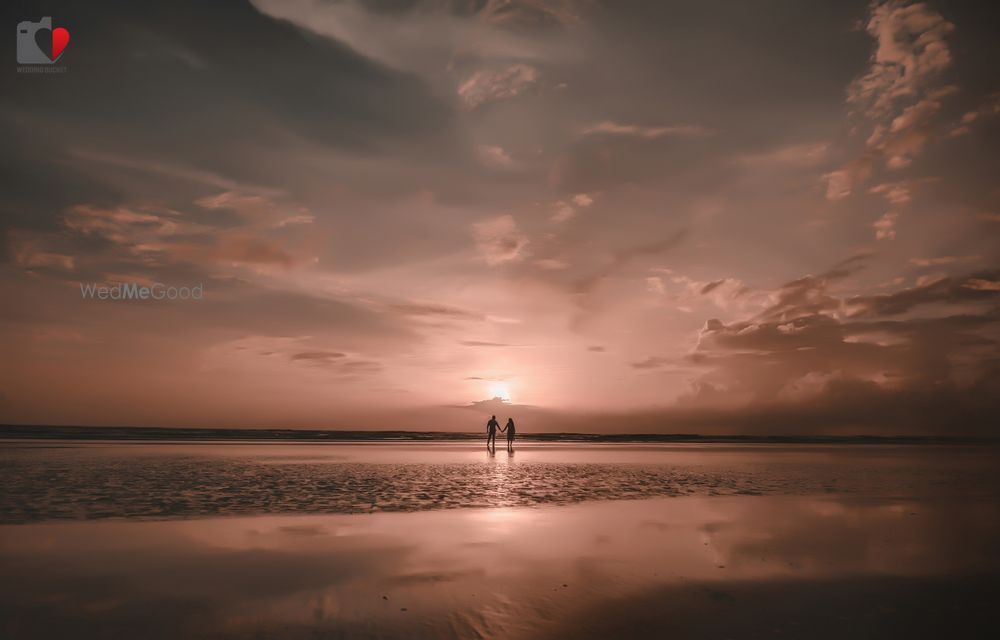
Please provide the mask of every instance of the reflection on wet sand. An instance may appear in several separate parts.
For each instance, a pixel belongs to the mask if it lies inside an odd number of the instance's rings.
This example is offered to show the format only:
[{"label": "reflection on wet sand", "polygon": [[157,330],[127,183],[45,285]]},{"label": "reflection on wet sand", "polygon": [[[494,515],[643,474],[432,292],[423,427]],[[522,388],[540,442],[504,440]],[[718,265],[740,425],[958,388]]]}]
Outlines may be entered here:
[{"label": "reflection on wet sand", "polygon": [[789,637],[886,637],[904,629],[919,638],[972,629],[983,622],[998,593],[1000,511],[992,500],[764,496],[760,497],[694,497],[527,508],[468,509],[390,514],[249,517],[149,522],[114,521],[31,524],[0,527],[2,582],[0,597],[0,633],[4,637],[403,637],[624,637],[636,635],[695,637],[748,637],[783,634]]},{"label": "reflection on wet sand", "polygon": [[519,445],[516,455],[489,455],[469,443],[330,445],[207,444],[113,444],[30,445],[21,443],[0,448],[0,523],[117,518],[157,519],[290,513],[362,513],[460,508],[529,506],[672,496],[845,494],[910,496],[993,495],[1000,484],[1000,470],[986,451],[970,447],[831,446],[538,445]]}]

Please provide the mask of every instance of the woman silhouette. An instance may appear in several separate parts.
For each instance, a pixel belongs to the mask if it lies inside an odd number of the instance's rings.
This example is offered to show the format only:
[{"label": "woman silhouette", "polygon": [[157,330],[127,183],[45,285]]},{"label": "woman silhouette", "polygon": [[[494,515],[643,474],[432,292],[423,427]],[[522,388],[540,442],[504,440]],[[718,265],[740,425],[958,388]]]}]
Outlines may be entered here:
[{"label": "woman silhouette", "polygon": [[506,432],[507,440],[507,447],[509,451],[513,451],[513,444],[515,437],[516,430],[514,422],[512,418],[508,418],[508,421],[501,431]]}]

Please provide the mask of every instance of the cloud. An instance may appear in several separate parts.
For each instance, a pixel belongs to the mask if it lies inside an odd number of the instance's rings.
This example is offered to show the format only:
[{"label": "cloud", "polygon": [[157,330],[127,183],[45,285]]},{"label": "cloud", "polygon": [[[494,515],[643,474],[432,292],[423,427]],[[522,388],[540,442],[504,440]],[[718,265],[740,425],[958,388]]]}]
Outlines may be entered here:
[{"label": "cloud", "polygon": [[845,279],[863,268],[867,254],[858,254],[840,262],[830,269],[818,275],[809,275],[787,282],[772,294],[771,304],[759,314],[757,319],[762,321],[783,323],[802,317],[833,314],[842,307],[842,301],[830,293],[831,287],[837,282]]},{"label": "cloud", "polygon": [[580,193],[573,196],[572,200],[575,205],[586,208],[590,206],[594,202],[593,198],[589,195],[585,193]]},{"label": "cloud", "polygon": [[646,285],[647,291],[657,295],[663,295],[666,290],[664,283],[661,277],[657,276],[646,277]]},{"label": "cloud", "polygon": [[310,351],[292,354],[290,359],[293,361],[303,361],[326,365],[330,364],[337,360],[347,357],[346,354],[340,352],[320,351]]},{"label": "cloud", "polygon": [[966,289],[970,289],[975,291],[992,292],[1000,292],[1000,280],[996,279],[980,278],[972,278],[963,285]]},{"label": "cloud", "polygon": [[[853,184],[854,180],[858,177],[860,172],[852,167],[841,169],[826,174],[822,177],[827,181],[826,198],[830,200],[839,200],[849,196],[852,192]],[[866,172],[862,179],[868,177]]]},{"label": "cloud", "polygon": [[938,182],[938,177],[925,177],[917,179],[912,179],[883,183],[870,188],[868,192],[872,194],[880,195],[893,207],[892,211],[887,212],[872,225],[875,230],[876,240],[893,240],[896,236],[896,225],[900,216],[900,210],[911,203],[915,189],[921,185]]},{"label": "cloud", "polygon": [[299,214],[290,216],[274,223],[274,228],[283,228],[295,225],[313,224],[317,219],[311,214]]},{"label": "cloud", "polygon": [[306,364],[323,370],[348,380],[380,373],[384,368],[382,364],[374,361],[350,359],[348,355],[340,352],[322,351],[312,351],[291,354],[290,361]]},{"label": "cloud", "polygon": [[[830,277],[804,277],[782,290],[808,288],[822,293],[805,297],[821,304],[799,304],[795,313],[770,313],[728,323],[710,319],[701,330],[696,348],[688,357],[690,363],[708,371],[694,380],[691,393],[679,400],[675,415],[683,415],[682,407],[693,408],[686,418],[709,421],[708,415],[720,409],[722,396],[741,398],[732,409],[746,417],[754,415],[805,421],[787,425],[792,431],[843,430],[862,426],[901,431],[946,432],[953,427],[961,431],[983,429],[998,409],[995,378],[999,365],[992,353],[1000,342],[1000,275],[993,270],[953,277],[889,294],[840,298],[828,293]],[[908,313],[922,305],[934,305],[941,315],[916,318]],[[951,419],[939,424],[933,421],[949,412],[968,417],[971,422]],[[852,265],[830,271],[844,275]],[[932,412],[922,417],[915,405]],[[698,418],[695,406],[708,412]]]},{"label": "cloud", "polygon": [[279,378],[293,377],[297,382],[306,386],[321,385],[328,376],[343,382],[365,381],[385,370],[385,365],[355,351],[344,351],[325,348],[336,337],[330,336],[319,337],[312,335],[286,336],[249,335],[233,340],[215,343],[206,349],[201,356],[204,369],[230,375],[238,371],[241,375],[265,376]]},{"label": "cloud", "polygon": [[519,232],[514,218],[508,214],[486,221],[474,224],[472,228],[474,240],[485,261],[490,265],[496,265],[519,260],[523,257],[528,241],[527,237]]},{"label": "cloud", "polygon": [[482,165],[490,169],[509,170],[516,169],[518,165],[503,147],[487,145],[479,145],[476,149],[477,157]]},{"label": "cloud", "polygon": [[898,170],[909,166],[932,136],[934,119],[942,108],[944,98],[956,92],[956,86],[939,84],[942,72],[951,65],[952,58],[946,37],[954,31],[954,26],[924,3],[911,3],[899,0],[872,3],[866,30],[876,43],[868,71],[848,86],[847,104],[873,128],[865,143],[866,150],[860,157],[825,175],[828,199],[836,200],[844,198],[871,176],[875,165],[883,162],[888,169]]},{"label": "cloud", "polygon": [[973,262],[980,260],[982,256],[974,255],[967,256],[944,256],[932,258],[912,258],[909,260],[910,264],[920,267],[939,266],[954,264]]},{"label": "cloud", "polygon": [[592,205],[594,201],[593,197],[585,193],[578,193],[569,198],[569,202],[564,200],[560,200],[554,203],[555,213],[550,217],[550,221],[557,224],[567,222],[575,218],[579,209],[584,209]]},{"label": "cloud", "polygon": [[876,48],[871,57],[869,70],[861,77],[854,81],[849,89],[848,102],[871,117],[879,118],[892,113],[900,101],[912,101],[926,91],[953,61],[946,37],[954,31],[954,26],[924,3],[913,3],[897,0],[884,2],[873,2],[865,29],[876,42]]},{"label": "cloud", "polygon": [[432,303],[396,303],[389,306],[390,309],[400,314],[408,316],[415,316],[444,317],[458,319],[479,320],[486,319],[483,314],[447,305]]},{"label": "cloud", "polygon": [[931,304],[961,304],[973,302],[991,302],[996,305],[1000,300],[997,295],[998,283],[1000,283],[1000,270],[985,270],[961,276],[951,276],[939,278],[925,284],[892,293],[873,296],[857,296],[847,300],[852,316],[891,316],[905,313],[919,306]]},{"label": "cloud", "polygon": [[[66,119],[66,104],[49,100],[42,91],[17,92],[3,119],[27,117],[53,140],[62,140],[67,152],[83,147],[112,157],[136,148],[161,167],[190,167],[194,158],[198,166],[189,177],[220,176],[220,184],[237,185],[257,179],[284,182],[268,170],[287,165],[291,151],[294,139],[344,149],[368,147],[391,140],[424,138],[450,118],[453,111],[434,89],[408,74],[400,73],[325,38],[309,37],[287,20],[273,18],[247,2],[228,3],[200,14],[198,30],[181,18],[185,11],[205,9],[200,2],[181,0],[171,3],[159,1],[142,6],[89,6],[88,20],[93,24],[88,32],[95,45],[76,54],[83,65],[101,60],[106,76],[67,78],[62,88],[75,96],[74,120]],[[336,82],[314,82],[307,97],[302,91],[313,78],[336,77]],[[156,35],[136,42],[139,31]],[[75,186],[95,188],[101,185],[80,181]],[[128,77],[130,90],[124,90],[120,79]],[[181,91],[188,97],[181,104],[176,101]],[[81,173],[92,175],[85,166]]]},{"label": "cloud", "polygon": [[784,169],[800,167],[805,168],[812,167],[827,161],[830,151],[830,144],[826,142],[816,142],[783,146],[761,152],[745,154],[736,158],[738,162],[749,167],[772,168]]},{"label": "cloud", "polygon": [[1000,113],[1000,93],[993,93],[986,98],[981,105],[974,109],[964,113],[957,123],[953,124],[947,134],[951,137],[958,137],[970,134],[973,130],[974,124],[986,119],[997,117]]},{"label": "cloud", "polygon": [[517,63],[502,69],[481,69],[476,71],[465,80],[457,89],[457,93],[466,108],[470,110],[475,109],[485,104],[512,99],[537,85],[541,77],[541,72],[536,68],[526,64]]},{"label": "cloud", "polygon": [[646,289],[666,302],[672,302],[676,310],[692,314],[697,307],[707,302],[717,309],[729,311],[746,311],[751,309],[758,310],[773,302],[769,293],[750,289],[741,280],[734,278],[722,278],[708,281],[695,279],[685,275],[676,273],[672,270],[654,269],[667,275],[646,278]]},{"label": "cloud", "polygon": [[287,21],[333,40],[364,56],[395,68],[411,70],[421,70],[432,62],[444,62],[452,51],[453,41],[469,31],[472,24],[472,16],[461,16],[447,11],[443,3],[438,4],[424,3],[421,11],[377,11],[370,3],[354,0],[327,3],[314,0],[252,0],[253,6],[263,14]]},{"label": "cloud", "polygon": [[601,135],[634,137],[651,140],[670,136],[683,137],[698,137],[710,135],[714,133],[711,129],[698,125],[652,126],[647,126],[632,124],[622,124],[611,121],[604,121],[581,130],[582,135],[588,136]]},{"label": "cloud", "polygon": [[203,208],[210,209],[227,209],[246,213],[255,212],[268,204],[266,199],[259,195],[242,193],[237,191],[229,190],[210,196],[203,197],[196,200],[195,204]]},{"label": "cloud", "polygon": [[893,119],[887,128],[877,128],[866,144],[885,160],[886,166],[891,169],[899,169],[909,166],[914,158],[923,148],[931,136],[931,124],[935,116],[943,107],[942,99],[956,92],[956,86],[947,86],[933,91],[920,101],[907,107]]},{"label": "cloud", "polygon": [[883,183],[869,189],[869,193],[882,195],[891,205],[901,205],[908,204],[912,198],[911,190],[908,183],[904,181],[903,182]]},{"label": "cloud", "polygon": [[895,212],[888,212],[871,225],[875,230],[875,236],[877,240],[890,240],[895,239],[896,235],[895,227],[899,214]]},{"label": "cloud", "polygon": [[564,201],[559,201],[555,203],[555,213],[551,216],[550,220],[555,223],[563,223],[572,220],[576,215],[576,210]]},{"label": "cloud", "polygon": [[66,272],[75,270],[77,265],[74,257],[61,252],[43,235],[18,230],[9,232],[10,245],[12,249],[14,264],[26,270],[35,270],[39,269],[61,271]]},{"label": "cloud", "polygon": [[578,24],[582,21],[580,10],[590,0],[488,0],[480,12],[482,19],[492,25],[509,28],[522,27],[566,27]]},{"label": "cloud", "polygon": [[123,206],[106,208],[85,204],[73,206],[64,214],[64,225],[71,232],[84,237],[98,237],[108,242],[108,253],[102,257],[93,251],[88,253],[88,262],[99,267],[102,262],[131,262],[139,265],[154,266],[182,262],[200,265],[275,265],[287,268],[294,266],[297,260],[279,238],[269,236],[270,230],[275,228],[274,221],[284,215],[283,211],[276,211],[274,203],[260,196],[246,196],[226,192],[217,196],[197,200],[195,204],[205,209],[223,209],[235,211],[242,217],[242,225],[199,222],[193,212],[183,212],[161,207],[131,207]]},{"label": "cloud", "polygon": [[572,285],[572,292],[579,294],[585,294],[591,292],[607,277],[638,259],[663,253],[677,246],[687,234],[687,230],[680,230],[666,238],[625,248],[614,253],[603,267],[574,281]]},{"label": "cloud", "polygon": [[205,232],[207,227],[195,224],[184,224],[177,212],[168,210],[157,210],[155,213],[149,210],[137,210],[124,207],[104,208],[83,204],[72,207],[63,218],[67,228],[89,236],[98,236],[117,244],[135,246],[158,242],[169,236],[182,232],[186,234]]}]

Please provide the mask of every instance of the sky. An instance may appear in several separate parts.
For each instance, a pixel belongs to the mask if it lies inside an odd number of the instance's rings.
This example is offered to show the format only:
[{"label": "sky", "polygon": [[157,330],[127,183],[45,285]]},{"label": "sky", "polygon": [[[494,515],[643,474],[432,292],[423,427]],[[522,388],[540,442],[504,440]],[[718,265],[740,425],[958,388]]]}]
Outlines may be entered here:
[{"label": "sky", "polygon": [[[13,58],[0,90],[0,423],[43,424],[478,430],[491,412],[519,419],[519,431],[1000,435],[1000,84],[996,10],[984,2],[472,0],[175,0],[4,6],[11,41],[16,23],[49,15],[72,36],[55,73],[19,73]],[[198,300],[104,300],[84,298],[80,286],[124,284],[202,287]]]}]

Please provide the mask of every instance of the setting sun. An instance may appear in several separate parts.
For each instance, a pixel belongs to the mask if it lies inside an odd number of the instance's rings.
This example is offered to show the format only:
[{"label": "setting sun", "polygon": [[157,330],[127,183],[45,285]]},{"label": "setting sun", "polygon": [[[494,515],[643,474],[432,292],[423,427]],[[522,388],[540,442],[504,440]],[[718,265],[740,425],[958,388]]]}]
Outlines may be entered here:
[{"label": "setting sun", "polygon": [[494,381],[489,383],[489,398],[499,398],[506,402],[511,402],[511,398],[509,388],[507,384],[503,382],[498,382]]}]

